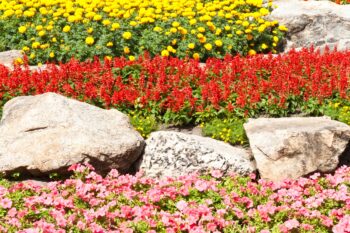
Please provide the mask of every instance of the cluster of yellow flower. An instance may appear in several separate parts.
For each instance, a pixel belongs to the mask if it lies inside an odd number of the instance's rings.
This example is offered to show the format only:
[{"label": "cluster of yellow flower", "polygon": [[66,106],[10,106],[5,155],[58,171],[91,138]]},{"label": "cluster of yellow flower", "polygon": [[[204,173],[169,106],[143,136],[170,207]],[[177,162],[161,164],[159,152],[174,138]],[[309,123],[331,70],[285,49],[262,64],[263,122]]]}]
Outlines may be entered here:
[{"label": "cluster of yellow flower", "polygon": [[141,54],[146,50],[152,55],[159,54],[163,56],[192,57],[198,59],[205,59],[209,57],[222,57],[227,53],[254,54],[258,52],[276,52],[275,48],[287,29],[276,21],[268,21],[264,17],[269,14],[272,7],[272,0],[265,2],[259,0],[107,0],[2,0],[0,4],[0,30],[5,34],[14,34],[13,27],[17,28],[15,36],[10,40],[6,40],[6,36],[0,34],[0,38],[7,43],[2,47],[17,48],[19,45],[32,61],[59,60],[67,60],[72,56],[83,59],[93,56],[128,56],[132,59]]},{"label": "cluster of yellow flower", "polygon": [[350,125],[350,107],[349,103],[346,104],[338,102],[330,102],[326,111],[326,114],[331,116],[331,117],[347,124]]}]

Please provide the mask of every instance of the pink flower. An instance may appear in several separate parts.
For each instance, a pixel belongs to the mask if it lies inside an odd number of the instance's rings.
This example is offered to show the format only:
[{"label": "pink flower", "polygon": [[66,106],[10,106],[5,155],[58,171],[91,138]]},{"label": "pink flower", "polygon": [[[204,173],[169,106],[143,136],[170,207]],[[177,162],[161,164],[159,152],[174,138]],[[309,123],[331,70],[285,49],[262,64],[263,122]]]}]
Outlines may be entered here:
[{"label": "pink flower", "polygon": [[339,223],[332,228],[333,232],[334,233],[350,233],[350,215],[345,215],[339,222]]},{"label": "pink flower", "polygon": [[187,209],[188,203],[186,201],[182,200],[180,200],[180,201],[176,203],[176,207],[181,211],[183,211],[186,207]]},{"label": "pink flower", "polygon": [[290,219],[292,220],[286,220],[288,221],[284,222],[284,226],[288,228],[288,230],[289,230],[299,227],[300,224],[298,220],[294,219]]},{"label": "pink flower", "polygon": [[212,170],[211,172],[211,176],[215,178],[221,178],[223,175],[221,171],[219,170]]},{"label": "pink flower", "polygon": [[5,209],[10,209],[12,206],[12,200],[11,200],[8,198],[2,198],[4,199],[0,199],[0,206]]},{"label": "pink flower", "polygon": [[202,180],[197,180],[195,183],[195,187],[198,191],[202,192],[207,190],[208,188],[208,186],[206,182]]}]

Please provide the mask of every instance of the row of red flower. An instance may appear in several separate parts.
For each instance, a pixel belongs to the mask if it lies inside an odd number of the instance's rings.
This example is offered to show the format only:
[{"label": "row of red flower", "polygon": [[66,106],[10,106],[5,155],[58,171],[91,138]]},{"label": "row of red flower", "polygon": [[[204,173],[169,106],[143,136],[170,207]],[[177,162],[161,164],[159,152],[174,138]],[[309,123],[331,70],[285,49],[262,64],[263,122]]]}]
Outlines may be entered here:
[{"label": "row of red flower", "polygon": [[311,98],[316,98],[321,101],[338,95],[342,98],[348,98],[349,90],[350,64],[350,51],[341,52],[337,51],[321,54],[317,51],[304,49],[298,52],[293,51],[284,55],[259,55],[247,58],[227,56],[224,60],[210,59],[204,65],[194,60],[182,60],[175,58],[166,58],[160,57],[150,58],[146,55],[135,61],[128,61],[123,58],[116,58],[102,62],[98,60],[83,62],[79,62],[73,59],[69,63],[57,66],[49,64],[45,70],[32,72],[27,68],[16,67],[13,71],[0,65],[0,95],[3,103],[14,96],[39,94],[46,92],[54,92],[95,104],[106,108],[115,107],[122,110],[131,109],[138,109],[163,115],[166,111],[177,112],[185,112],[189,117],[195,113],[210,109],[218,110],[223,109],[230,111],[234,109],[260,109],[263,102],[266,106],[282,108],[288,108],[290,99],[298,99],[302,102]]}]

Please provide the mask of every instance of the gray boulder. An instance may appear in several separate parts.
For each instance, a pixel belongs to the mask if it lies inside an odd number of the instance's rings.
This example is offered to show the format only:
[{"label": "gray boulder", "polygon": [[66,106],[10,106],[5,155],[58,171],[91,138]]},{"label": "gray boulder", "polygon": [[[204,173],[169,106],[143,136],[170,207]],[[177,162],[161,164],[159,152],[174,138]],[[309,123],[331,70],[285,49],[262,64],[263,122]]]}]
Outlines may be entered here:
[{"label": "gray boulder", "polygon": [[339,50],[345,50],[350,48],[350,5],[339,5],[329,1],[315,1],[311,0],[307,1],[295,0],[274,1],[274,5],[278,6],[268,17],[269,20],[278,20],[280,24],[284,25],[289,29],[287,43],[285,47],[285,51],[288,51],[293,48],[299,49],[305,47],[309,47],[312,43],[316,49],[317,48],[323,51],[326,45],[332,50],[335,46]]},{"label": "gray boulder", "polygon": [[200,172],[212,170],[220,170],[225,173],[230,172],[234,172],[238,174],[245,175],[255,171],[255,165],[250,154],[244,148],[230,146],[229,144],[209,138],[170,131],[159,131],[151,134],[149,138],[146,141],[145,152],[142,159],[139,162],[138,167],[144,171],[146,176],[154,177],[179,176],[188,174],[192,172]]},{"label": "gray boulder", "polygon": [[270,180],[277,181],[287,178],[297,178],[316,171],[325,172],[330,172],[336,169],[339,162],[339,158],[345,150],[350,140],[350,127],[345,124],[326,117],[291,117],[289,118],[268,118],[250,119],[244,126],[258,170],[262,178]]},{"label": "gray boulder", "polygon": [[128,171],[133,163],[138,159],[143,150],[145,142],[138,132],[133,129],[127,116],[116,110],[106,110],[53,93],[46,93],[41,95],[17,97],[6,103],[3,110],[3,114],[0,124],[0,172],[10,173],[16,171],[28,173],[34,176],[40,176],[54,172],[64,174],[69,166],[76,163],[88,162],[94,166],[98,172],[105,173],[114,168],[123,173]]}]

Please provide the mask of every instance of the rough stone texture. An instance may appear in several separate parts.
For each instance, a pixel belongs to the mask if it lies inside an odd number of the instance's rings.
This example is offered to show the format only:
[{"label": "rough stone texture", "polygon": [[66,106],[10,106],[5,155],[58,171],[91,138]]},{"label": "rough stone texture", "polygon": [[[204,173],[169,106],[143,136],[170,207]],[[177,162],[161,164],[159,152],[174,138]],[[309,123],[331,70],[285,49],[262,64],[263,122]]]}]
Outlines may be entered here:
[{"label": "rough stone texture", "polygon": [[300,117],[293,117],[289,118],[267,118],[251,119],[244,125],[249,141],[253,155],[256,161],[257,168],[262,178],[277,181],[286,178],[296,178],[316,171],[325,172],[333,171],[338,165],[340,156],[348,144],[350,139],[350,127],[343,123],[332,120],[326,117],[310,117],[306,118]]},{"label": "rough stone texture", "polygon": [[12,50],[8,51],[0,52],[0,64],[4,65],[10,68],[14,67],[13,66],[13,62],[18,58],[23,58],[23,56],[20,50]]},{"label": "rough stone texture", "polygon": [[54,172],[65,174],[68,166],[80,162],[88,162],[94,166],[98,172],[105,173],[114,168],[126,173],[130,167],[140,156],[143,150],[145,142],[138,132],[134,130],[130,124],[127,116],[116,110],[106,110],[52,93],[47,93],[41,95],[20,97],[14,98],[5,104],[2,118],[0,124],[0,172],[11,172],[18,171],[36,176],[40,176]]},{"label": "rough stone texture", "polygon": [[323,51],[326,45],[332,50],[336,45],[338,50],[345,50],[350,48],[350,5],[339,5],[329,1],[317,1],[282,0],[273,2],[277,7],[268,18],[271,20],[278,20],[280,24],[285,25],[289,30],[287,43],[285,47],[285,51],[289,51],[293,47],[297,49],[304,47],[308,47],[312,44]]},{"label": "rough stone texture", "polygon": [[208,171],[212,169],[217,170],[221,170],[225,173],[231,171],[240,174],[248,174],[255,171],[255,164],[251,161],[252,157],[245,149],[231,146],[223,142],[208,138],[195,135],[190,135],[178,132],[164,131],[159,131],[151,134],[146,143],[145,152],[142,159],[138,163],[137,167],[143,170],[147,176],[155,177],[178,176],[185,175],[189,173],[198,171],[199,172]]}]

